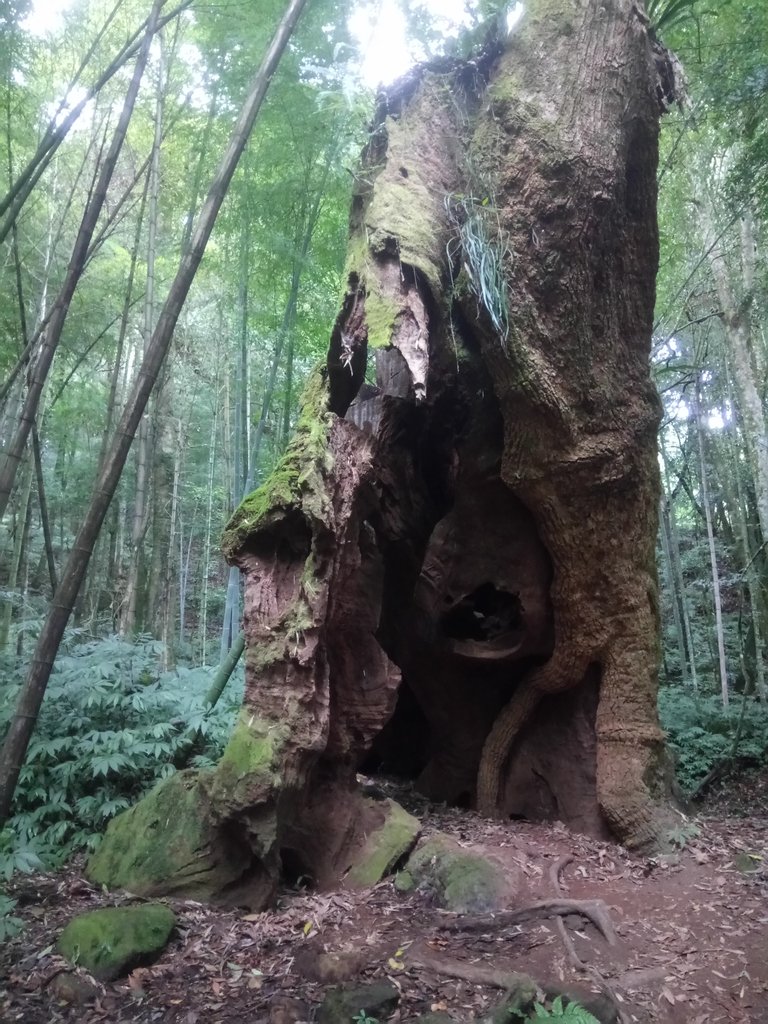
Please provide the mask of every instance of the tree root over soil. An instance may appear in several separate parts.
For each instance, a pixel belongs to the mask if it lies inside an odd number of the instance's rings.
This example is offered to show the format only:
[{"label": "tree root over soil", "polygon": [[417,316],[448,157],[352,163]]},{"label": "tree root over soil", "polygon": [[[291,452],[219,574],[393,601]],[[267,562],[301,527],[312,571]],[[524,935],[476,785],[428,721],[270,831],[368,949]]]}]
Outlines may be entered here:
[{"label": "tree root over soil", "polygon": [[[493,914],[465,915],[438,921],[436,926],[439,931],[460,932],[484,932],[512,927],[527,921],[555,917],[558,934],[565,948],[569,963],[573,969],[588,974],[599,987],[604,998],[611,1006],[616,1020],[622,1024],[628,1024],[628,1019],[614,990],[598,970],[580,959],[563,919],[575,914],[586,919],[595,927],[609,946],[617,947],[618,938],[606,904],[601,900],[573,900],[562,897],[561,873],[575,858],[569,854],[560,858],[550,869],[550,878],[559,895],[554,899],[535,902],[519,908]],[[514,999],[515,993],[522,993],[532,982],[528,976],[478,965],[445,960],[427,953],[420,953],[417,959],[422,965],[439,973],[475,984],[482,984],[506,990]],[[567,993],[548,986],[544,990],[548,998]]]},{"label": "tree root over soil", "polygon": [[538,901],[514,910],[503,911],[493,914],[456,916],[450,919],[442,919],[437,922],[437,930],[453,932],[483,932],[511,927],[527,921],[573,915],[580,915],[592,923],[610,946],[618,946],[618,939],[605,903],[601,900],[575,900],[559,898],[550,900]]},{"label": "tree root over soil", "polygon": [[[572,939],[567,929],[562,916],[558,916],[556,920],[558,933],[565,947],[569,961],[574,969],[588,973],[595,983],[598,984],[603,995],[613,1006],[617,1019],[622,1024],[629,1024],[629,1019],[623,1011],[618,997],[615,991],[597,969],[581,960],[577,953]],[[555,863],[550,870],[550,877],[553,887],[558,893],[562,893],[561,874],[574,859],[573,855],[566,854]],[[617,943],[615,932],[613,932],[614,943],[606,936],[606,940],[611,944]],[[609,912],[605,909],[606,917]],[[611,919],[607,917],[609,924]]]},{"label": "tree root over soil", "polygon": [[[438,955],[422,950],[414,956],[414,964],[439,974],[473,984],[497,988],[504,991],[504,1009],[508,1014],[514,1010],[527,1011],[535,1001],[543,996],[550,1001],[560,996],[569,1002],[582,1002],[583,998],[565,986],[539,985],[528,974],[499,970],[482,965],[444,959]],[[609,991],[603,991],[602,995],[606,1013],[611,1015],[606,1019],[623,1024],[627,1020],[620,1007]],[[490,1020],[495,1017],[482,1018]]]},{"label": "tree root over soil", "polygon": [[528,975],[517,972],[499,970],[483,965],[445,959],[439,955],[420,950],[414,957],[414,963],[440,974],[477,985],[484,985],[504,990],[512,995],[525,989],[532,989],[534,996],[537,986]]}]

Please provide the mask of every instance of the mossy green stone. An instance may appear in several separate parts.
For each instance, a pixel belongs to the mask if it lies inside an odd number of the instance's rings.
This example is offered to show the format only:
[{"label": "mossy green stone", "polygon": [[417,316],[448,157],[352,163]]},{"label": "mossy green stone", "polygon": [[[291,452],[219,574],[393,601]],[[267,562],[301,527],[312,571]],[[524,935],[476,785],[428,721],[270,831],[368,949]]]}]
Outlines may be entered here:
[{"label": "mossy green stone", "polygon": [[342,986],[329,989],[326,994],[317,1016],[318,1024],[353,1024],[361,1015],[383,1021],[396,1009],[400,999],[400,992],[392,982],[383,981],[354,986]]},{"label": "mossy green stone", "polygon": [[486,912],[498,909],[503,903],[506,887],[504,873],[500,865],[478,854],[465,851],[447,836],[437,835],[430,838],[420,845],[408,860],[406,870],[398,878],[396,885],[402,892],[414,887],[423,887],[431,890],[439,905],[454,912]]},{"label": "mossy green stone", "polygon": [[176,922],[175,915],[168,907],[160,904],[149,904],[141,906],[103,909],[82,914],[71,921],[64,930],[57,943],[58,952],[70,962],[84,967],[99,980],[108,981],[127,973],[138,965],[151,962],[158,957],[167,944]]},{"label": "mossy green stone", "polygon": [[89,861],[86,874],[91,881],[109,888],[122,888],[139,895],[182,894],[190,898],[205,900],[215,898],[226,886],[240,877],[248,865],[246,854],[218,842],[210,818],[209,803],[200,783],[208,774],[189,770],[177,773],[162,781],[132,808],[115,818],[109,825],[100,845]]},{"label": "mossy green stone", "polygon": [[416,884],[415,880],[411,872],[405,869],[397,873],[394,882],[395,888],[401,892],[410,892],[415,888]]},{"label": "mossy green stone", "polygon": [[399,859],[404,856],[416,841],[421,827],[419,820],[407,812],[398,804],[391,800],[381,801],[386,816],[381,826],[370,834],[357,860],[347,875],[346,883],[355,887],[366,887],[374,885],[390,872]]}]

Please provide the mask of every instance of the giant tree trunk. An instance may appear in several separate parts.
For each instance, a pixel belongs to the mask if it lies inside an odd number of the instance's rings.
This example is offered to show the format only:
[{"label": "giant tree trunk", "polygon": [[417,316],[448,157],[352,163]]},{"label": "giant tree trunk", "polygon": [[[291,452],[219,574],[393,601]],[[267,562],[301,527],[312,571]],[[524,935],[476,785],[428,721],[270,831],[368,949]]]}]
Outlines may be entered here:
[{"label": "giant tree trunk", "polygon": [[[356,790],[355,771],[363,764],[411,774],[426,793],[503,817],[556,818],[637,847],[655,841],[664,782],[663,744],[656,713],[658,630],[654,551],[659,493],[656,436],[660,408],[648,367],[657,255],[656,184],[659,52],[631,0],[531,2],[519,31],[470,62],[420,68],[383,98],[353,201],[346,295],[332,333],[328,361],[312,378],[294,440],[272,477],[240,506],[225,535],[225,553],[245,574],[246,691],[241,719],[215,772],[183,782],[196,790],[208,828],[206,879],[263,903],[281,868],[330,884],[360,861],[358,835],[374,831],[389,809],[375,810]],[[92,874],[136,889],[136,875],[108,864],[114,836]],[[243,859],[221,872],[224,842]],[[175,872],[170,887],[186,887],[182,871]],[[123,835],[147,826],[133,817]],[[149,890],[169,887],[156,873]]]}]

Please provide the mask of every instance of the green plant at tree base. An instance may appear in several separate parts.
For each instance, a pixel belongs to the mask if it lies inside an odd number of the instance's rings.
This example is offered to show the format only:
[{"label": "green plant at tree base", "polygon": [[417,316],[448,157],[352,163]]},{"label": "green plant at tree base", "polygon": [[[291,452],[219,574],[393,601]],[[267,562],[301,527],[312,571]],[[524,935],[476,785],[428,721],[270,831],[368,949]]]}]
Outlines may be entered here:
[{"label": "green plant at tree base", "polygon": [[666,841],[682,851],[690,840],[698,837],[701,833],[700,828],[692,823],[688,823],[670,828],[665,834]]},{"label": "green plant at tree base", "polygon": [[364,1010],[359,1010],[361,1011],[352,1018],[355,1024],[379,1024],[378,1018],[368,1016]]},{"label": "green plant at tree base", "polygon": [[[507,236],[501,226],[498,211],[489,196],[478,197],[454,194],[446,197],[444,201],[449,217],[457,229],[458,235],[448,246],[449,268],[459,261],[467,282],[477,301],[486,311],[505,348],[509,334],[508,292],[505,266],[512,260],[512,253]],[[458,275],[453,284],[454,290],[460,287]]]},{"label": "green plant at tree base", "polygon": [[565,1004],[562,996],[557,996],[549,1005],[539,1002],[535,1003],[532,1013],[527,1015],[515,1010],[518,1017],[523,1020],[560,1020],[575,1024],[601,1024],[596,1018],[577,1002],[570,1001]]}]

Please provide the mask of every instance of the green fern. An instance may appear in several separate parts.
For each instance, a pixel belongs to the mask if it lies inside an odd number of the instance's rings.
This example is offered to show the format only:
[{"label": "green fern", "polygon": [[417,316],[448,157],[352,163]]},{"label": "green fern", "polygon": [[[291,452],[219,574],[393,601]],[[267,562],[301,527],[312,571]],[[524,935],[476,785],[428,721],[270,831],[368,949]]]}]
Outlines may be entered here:
[{"label": "green fern", "polygon": [[565,1005],[562,996],[557,996],[548,1007],[540,1002],[535,1003],[533,1014],[533,1020],[560,1020],[575,1024],[601,1024],[598,1020],[578,1003],[570,1001]]},{"label": "green fern", "polygon": [[12,914],[17,902],[0,893],[0,943],[17,935],[22,930],[23,922]]},{"label": "green fern", "polygon": [[660,689],[658,699],[660,718],[675,756],[675,768],[677,779],[685,790],[693,791],[715,766],[734,754],[734,743],[738,734],[738,743],[735,753],[741,760],[761,764],[768,754],[768,707],[752,698],[747,698],[740,730],[739,724],[742,708],[735,703],[727,709],[723,708],[719,694],[698,695],[677,686],[665,686]]},{"label": "green fern", "polygon": [[[217,759],[227,739],[241,693],[234,685],[221,705],[207,715],[204,700],[210,681],[210,670],[181,667],[171,674],[159,672],[162,645],[146,636],[132,643],[114,636],[95,641],[71,630],[54,670],[33,741],[20,775],[10,826],[0,836],[0,878],[9,878],[14,872],[58,866],[77,850],[93,847],[110,819],[126,808],[157,781],[173,772],[174,756],[187,747],[190,732],[198,732],[205,742],[197,763],[208,765]],[[3,659],[0,676],[0,737],[8,727],[22,677],[21,667]]]}]

